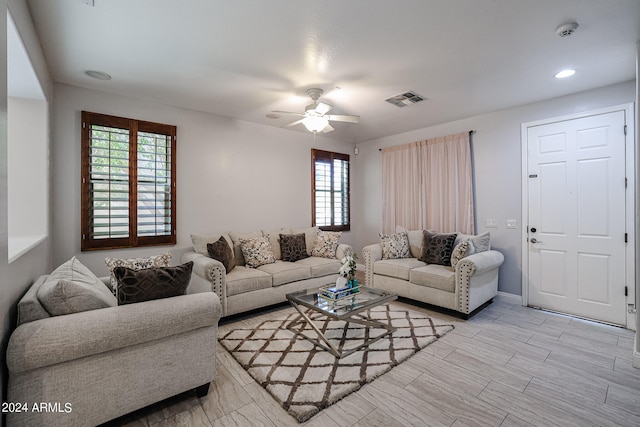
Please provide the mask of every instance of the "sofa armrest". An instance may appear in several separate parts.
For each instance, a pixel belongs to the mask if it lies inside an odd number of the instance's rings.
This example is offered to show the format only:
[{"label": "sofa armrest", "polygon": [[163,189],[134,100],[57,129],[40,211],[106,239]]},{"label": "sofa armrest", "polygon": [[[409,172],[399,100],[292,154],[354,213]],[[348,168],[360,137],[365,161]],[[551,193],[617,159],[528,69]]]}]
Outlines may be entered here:
[{"label": "sofa armrest", "polygon": [[497,294],[499,269],[504,260],[503,253],[493,250],[473,254],[460,260],[456,266],[455,272],[455,276],[458,298],[458,311],[468,314],[483,303],[491,299]]},{"label": "sofa armrest", "polygon": [[373,277],[373,264],[377,261],[382,260],[382,246],[378,243],[376,244],[368,245],[363,248],[362,253],[365,263],[365,278],[366,286],[372,287],[374,286]]},{"label": "sofa armrest", "polygon": [[51,365],[109,351],[184,333],[196,329],[217,325],[222,312],[219,299],[215,293],[206,292],[113,307],[48,318],[22,324],[14,331],[9,340],[7,351],[7,365],[10,372],[19,372]]},{"label": "sofa armrest", "polygon": [[205,280],[210,283],[210,290],[218,295],[224,308],[224,303],[226,300],[226,269],[222,263],[214,259],[195,252],[188,252],[182,255],[181,260],[182,263],[186,263],[190,261],[194,262],[192,274],[196,275],[200,278]]},{"label": "sofa armrest", "polygon": [[342,243],[344,244],[339,244],[336,251],[336,259],[341,261],[345,256],[355,253],[353,249],[350,245],[346,244]]},{"label": "sofa armrest", "polygon": [[504,256],[500,251],[493,250],[475,253],[460,260],[456,266],[456,272],[463,270],[467,270],[473,274],[481,274],[485,272],[499,267],[504,261]]}]

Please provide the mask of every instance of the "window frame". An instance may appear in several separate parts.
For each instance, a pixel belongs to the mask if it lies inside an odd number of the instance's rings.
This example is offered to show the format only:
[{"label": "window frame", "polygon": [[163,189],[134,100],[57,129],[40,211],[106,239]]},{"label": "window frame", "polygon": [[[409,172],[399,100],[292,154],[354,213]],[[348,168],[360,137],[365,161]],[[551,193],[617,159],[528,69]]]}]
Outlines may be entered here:
[{"label": "window frame", "polygon": [[[311,157],[312,171],[311,175],[312,221],[312,226],[316,226],[316,159],[324,159],[330,162],[331,166],[331,202],[331,219],[332,225],[326,226],[318,226],[322,231],[350,231],[350,216],[351,212],[350,189],[350,165],[350,155],[311,148]],[[335,225],[335,212],[333,206],[335,191],[333,187],[334,179],[334,174],[333,165],[335,160],[345,161],[347,166],[346,189],[346,216],[347,224]]]},{"label": "window frame", "polygon": [[[176,245],[176,136],[177,130],[176,126],[83,111],[81,115],[81,251],[83,251],[168,245]],[[91,214],[92,204],[90,176],[91,172],[91,125],[96,125],[123,129],[127,129],[129,133],[129,190],[128,210],[129,220],[128,237],[91,238]],[[169,216],[171,223],[169,234],[149,236],[138,236],[138,132],[147,132],[170,136],[170,188],[170,206],[171,212]]]}]

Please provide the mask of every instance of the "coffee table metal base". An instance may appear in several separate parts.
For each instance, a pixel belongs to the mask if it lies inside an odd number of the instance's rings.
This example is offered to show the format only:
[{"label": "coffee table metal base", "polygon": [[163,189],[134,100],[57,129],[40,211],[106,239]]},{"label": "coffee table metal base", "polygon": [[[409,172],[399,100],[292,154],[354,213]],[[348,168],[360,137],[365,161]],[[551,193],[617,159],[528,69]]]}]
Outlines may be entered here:
[{"label": "coffee table metal base", "polygon": [[[301,336],[314,344],[328,351],[336,357],[341,358],[345,357],[371,344],[396,331],[396,328],[362,314],[356,313],[340,320],[350,323],[355,323],[371,328],[378,328],[386,330],[382,334],[367,339],[357,347],[351,348],[346,350],[342,350],[331,343],[324,333],[318,327],[313,321],[325,321],[332,318],[331,317],[310,309],[303,310],[304,307],[290,301],[293,306],[300,314],[285,326],[297,336]],[[303,331],[307,324],[316,332],[318,339],[306,335]]]}]

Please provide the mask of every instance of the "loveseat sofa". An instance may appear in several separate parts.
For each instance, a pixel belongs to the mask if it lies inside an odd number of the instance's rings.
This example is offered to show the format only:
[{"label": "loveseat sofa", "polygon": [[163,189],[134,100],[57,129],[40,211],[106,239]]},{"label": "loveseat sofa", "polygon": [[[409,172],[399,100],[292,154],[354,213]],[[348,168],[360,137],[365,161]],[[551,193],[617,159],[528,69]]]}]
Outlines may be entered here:
[{"label": "loveseat sofa", "polygon": [[[285,294],[300,290],[327,285],[336,281],[342,258],[353,250],[349,245],[339,243],[334,239],[341,233],[321,232],[317,226],[305,228],[283,228],[269,231],[263,230],[248,232],[233,232],[211,235],[191,235],[194,249],[182,255],[182,263],[193,261],[192,286],[203,291],[213,291],[219,296],[222,306],[223,317],[287,301]],[[272,262],[254,267],[247,265],[242,249],[241,241],[256,238],[267,238],[273,257]],[[283,259],[283,251],[280,240],[280,235],[293,236],[303,234],[306,250],[303,258],[292,262]],[[233,253],[235,267],[229,271],[221,261],[211,258],[206,246],[221,240],[226,242]],[[330,236],[334,240],[328,244],[322,236]],[[313,256],[318,253],[324,256]]]},{"label": "loveseat sofa", "polygon": [[[430,264],[419,259],[423,256],[424,230],[405,230],[401,228],[396,230],[399,234],[406,233],[409,245],[408,253],[402,258],[383,259],[383,247],[381,242],[364,247],[362,252],[365,263],[366,283],[370,286],[408,298],[455,311],[463,318],[467,318],[477,309],[497,295],[499,268],[505,259],[501,252],[489,249],[489,245],[482,250],[459,258],[453,267],[450,265]],[[476,237],[457,233],[452,247],[457,248],[461,242]],[[488,232],[483,238],[488,242]]]},{"label": "loveseat sofa", "polygon": [[[41,276],[28,290],[18,304],[18,326],[10,337],[7,350],[8,382],[7,402],[18,404],[7,415],[7,426],[94,426],[116,418],[164,399],[195,388],[199,396],[205,395],[216,374],[217,331],[221,308],[217,295],[211,292],[184,295],[63,315],[51,316],[37,296],[49,276]],[[109,293],[109,277],[101,279]]]}]

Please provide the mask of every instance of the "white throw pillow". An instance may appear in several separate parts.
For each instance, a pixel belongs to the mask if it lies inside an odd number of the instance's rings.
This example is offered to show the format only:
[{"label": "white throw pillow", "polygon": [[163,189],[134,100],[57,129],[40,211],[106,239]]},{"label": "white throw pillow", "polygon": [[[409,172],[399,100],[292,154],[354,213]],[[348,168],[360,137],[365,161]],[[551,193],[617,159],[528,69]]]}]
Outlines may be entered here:
[{"label": "white throw pillow", "polygon": [[311,256],[334,259],[336,259],[336,253],[339,242],[342,232],[318,231],[314,243],[313,248],[311,251]]},{"label": "white throw pillow", "polygon": [[63,315],[96,309],[117,306],[117,301],[106,285],[75,257],[74,257],[53,271],[38,290],[37,298],[48,313],[53,316]]},{"label": "white throw pillow", "polygon": [[248,239],[240,238],[240,245],[246,265],[252,268],[256,268],[262,265],[274,263],[277,262],[271,248],[268,236],[262,236]]},{"label": "white throw pillow", "polygon": [[382,259],[392,259],[407,258],[411,257],[410,246],[407,232],[403,231],[392,235],[388,235],[381,233],[379,234],[382,248]]}]

